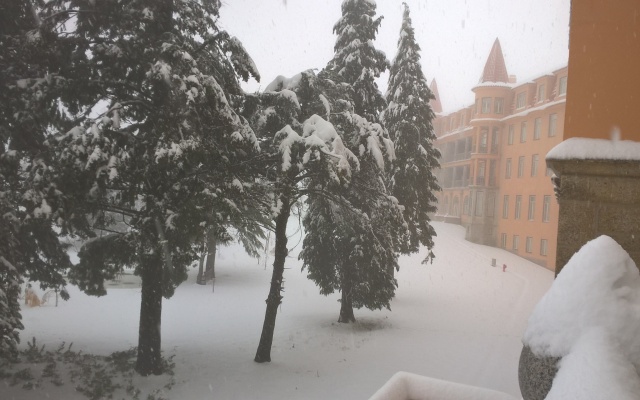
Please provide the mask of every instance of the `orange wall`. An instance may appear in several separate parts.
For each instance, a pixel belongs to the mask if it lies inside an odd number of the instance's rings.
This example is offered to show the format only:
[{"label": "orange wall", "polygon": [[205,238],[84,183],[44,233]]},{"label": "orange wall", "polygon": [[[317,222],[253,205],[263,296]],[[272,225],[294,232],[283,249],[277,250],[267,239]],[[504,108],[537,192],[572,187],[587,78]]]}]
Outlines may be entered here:
[{"label": "orange wall", "polygon": [[640,109],[640,80],[638,76],[640,72],[640,0],[572,0],[571,9],[570,28],[569,65],[565,128],[565,137],[609,138],[613,127],[620,127],[622,139],[640,141],[640,120],[637,115]]},{"label": "orange wall", "polygon": [[[565,104],[561,103],[538,111],[533,111],[524,116],[509,118],[504,121],[500,168],[498,209],[496,213],[498,225],[497,232],[497,243],[500,248],[503,233],[507,235],[506,249],[531,260],[542,263],[549,269],[554,270],[555,265],[559,206],[555,198],[550,177],[546,175],[546,167],[545,158],[548,151],[563,140],[562,128],[563,124]],[[544,195],[550,196],[550,213],[548,222],[542,222]],[[549,117],[552,113],[558,116],[556,136],[549,137]],[[529,196],[535,194],[535,211],[533,220],[528,220]],[[542,124],[540,139],[533,140],[535,118],[541,118]],[[520,126],[524,120],[527,124],[527,134],[525,143],[520,143]],[[517,195],[522,196],[520,219],[515,219],[515,205]],[[538,166],[536,176],[531,177],[532,157],[538,154]],[[518,177],[518,159],[524,155],[524,169],[522,177]],[[503,217],[504,195],[509,196],[508,217]],[[508,144],[509,125],[514,125],[514,138],[512,146]],[[542,255],[540,249],[541,239],[547,239],[547,255]],[[509,179],[505,175],[507,159],[511,159],[511,175]],[[530,253],[526,251],[526,237],[531,237],[533,246]],[[519,246],[517,250],[513,249],[513,235],[519,235]]]}]

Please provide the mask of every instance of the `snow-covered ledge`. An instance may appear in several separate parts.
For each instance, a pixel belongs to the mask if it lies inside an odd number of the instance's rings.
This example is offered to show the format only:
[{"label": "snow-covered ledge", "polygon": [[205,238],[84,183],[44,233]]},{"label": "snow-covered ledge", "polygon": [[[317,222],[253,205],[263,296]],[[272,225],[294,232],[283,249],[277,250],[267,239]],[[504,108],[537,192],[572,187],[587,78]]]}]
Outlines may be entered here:
[{"label": "snow-covered ledge", "polygon": [[583,244],[602,234],[610,235],[629,253],[636,264],[640,266],[640,143],[631,141],[578,138],[569,138],[553,148],[546,156],[547,165],[555,172],[553,180],[560,209],[556,263],[556,275]]},{"label": "snow-covered ledge", "polygon": [[492,390],[436,379],[405,372],[397,372],[392,378],[371,397],[370,400],[517,400],[516,398],[504,393]]}]

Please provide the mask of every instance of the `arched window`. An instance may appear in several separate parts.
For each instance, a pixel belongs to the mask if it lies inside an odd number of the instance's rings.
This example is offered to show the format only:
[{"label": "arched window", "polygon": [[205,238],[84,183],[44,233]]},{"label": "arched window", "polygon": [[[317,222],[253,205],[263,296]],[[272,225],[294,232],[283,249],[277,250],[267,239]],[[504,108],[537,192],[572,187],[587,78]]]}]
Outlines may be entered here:
[{"label": "arched window", "polygon": [[463,204],[463,212],[465,215],[469,215],[470,213],[470,207],[469,200],[469,196],[465,195],[464,197]]}]

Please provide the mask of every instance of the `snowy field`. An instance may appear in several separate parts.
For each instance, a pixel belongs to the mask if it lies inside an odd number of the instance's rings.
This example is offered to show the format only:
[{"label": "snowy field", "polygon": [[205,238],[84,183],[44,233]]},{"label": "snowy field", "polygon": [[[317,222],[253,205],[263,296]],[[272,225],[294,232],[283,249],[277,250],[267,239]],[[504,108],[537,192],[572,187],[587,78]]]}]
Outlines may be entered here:
[{"label": "snowy field", "polygon": [[[235,246],[218,250],[216,287],[195,285],[196,270],[192,270],[188,281],[180,286],[171,300],[164,300],[162,334],[164,356],[174,355],[176,384],[164,396],[173,399],[367,399],[398,370],[498,390],[519,397],[517,369],[522,337],[531,311],[552,283],[554,273],[503,250],[469,243],[464,240],[464,228],[455,225],[435,223],[437,233],[434,264],[421,266],[421,255],[400,258],[399,289],[390,311],[356,310],[357,323],[349,325],[338,324],[339,295],[324,297],[300,269],[298,257],[290,257],[286,263],[284,299],[278,314],[271,363],[257,364],[253,360],[260,335],[271,274],[270,264],[265,270],[265,260],[251,259]],[[71,287],[71,301],[23,310],[25,329],[21,335],[23,343],[35,336],[39,343],[55,348],[62,342],[73,342],[73,349],[104,355],[137,345],[140,291],[136,284],[108,289],[108,295],[101,298],[88,297]],[[26,391],[0,384],[0,399],[85,399],[68,385]],[[135,379],[141,390],[163,377]],[[298,253],[301,243],[299,235],[289,239],[290,246],[298,244],[292,253]],[[497,258],[497,265],[508,264],[507,271],[491,266],[491,258]]]}]

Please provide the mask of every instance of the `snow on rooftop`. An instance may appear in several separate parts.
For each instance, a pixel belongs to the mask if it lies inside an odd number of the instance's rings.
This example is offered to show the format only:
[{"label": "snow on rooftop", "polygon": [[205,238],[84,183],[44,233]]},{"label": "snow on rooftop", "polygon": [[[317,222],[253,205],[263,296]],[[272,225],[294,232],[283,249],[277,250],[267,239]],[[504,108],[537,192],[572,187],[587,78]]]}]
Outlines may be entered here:
[{"label": "snow on rooftop", "polygon": [[480,87],[497,87],[514,88],[516,84],[504,82],[496,82],[488,81],[486,82],[482,82],[476,85],[472,88],[472,90],[477,88]]},{"label": "snow on rooftop", "polygon": [[546,157],[547,159],[562,160],[570,159],[591,160],[640,160],[640,142],[624,140],[611,140],[601,139],[581,138],[573,137],[562,142],[549,151]]}]

